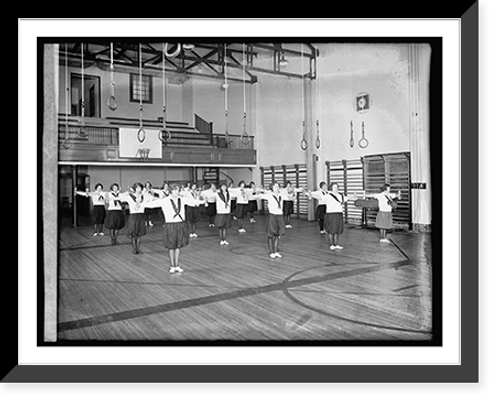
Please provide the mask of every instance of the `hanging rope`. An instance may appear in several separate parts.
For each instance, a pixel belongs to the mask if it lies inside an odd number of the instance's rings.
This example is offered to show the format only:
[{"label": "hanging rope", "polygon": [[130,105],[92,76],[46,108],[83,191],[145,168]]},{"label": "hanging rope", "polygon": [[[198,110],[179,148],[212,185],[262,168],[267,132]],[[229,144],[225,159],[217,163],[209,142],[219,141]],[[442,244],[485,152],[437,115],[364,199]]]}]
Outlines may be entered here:
[{"label": "hanging rope", "polygon": [[171,139],[171,134],[168,130],[166,124],[167,126],[167,106],[166,91],[165,68],[165,57],[166,56],[162,55],[162,84],[163,106],[163,126],[158,135],[160,140],[165,143]]},{"label": "hanging rope", "polygon": [[142,68],[142,54],[141,43],[139,43],[139,94],[140,98],[139,113],[139,129],[137,133],[137,138],[140,143],[142,143],[145,141],[146,133],[143,127],[143,91]]},{"label": "hanging rope", "polygon": [[87,137],[84,118],[85,114],[85,104],[84,83],[84,55],[83,42],[81,45],[81,119],[80,126],[78,134],[82,137]]},{"label": "hanging rope", "polygon": [[107,105],[108,107],[111,111],[115,111],[117,108],[117,104],[116,99],[114,93],[115,82],[114,81],[114,53],[113,42],[111,42],[110,49],[110,58],[111,62],[110,67],[110,73],[111,89],[110,87],[111,93],[107,101]]},{"label": "hanging rope", "polygon": [[354,147],[354,143],[353,126],[353,122],[351,119],[350,124],[350,139],[349,144],[352,149]]},{"label": "hanging rope", "polygon": [[365,137],[365,124],[363,120],[362,123],[362,136],[358,143],[359,147],[362,148],[366,148],[369,144],[368,140]]},{"label": "hanging rope", "polygon": [[319,118],[321,110],[321,88],[319,78],[319,77],[318,61],[316,57],[316,69],[317,91],[317,109],[316,130],[316,148],[319,149],[321,145],[320,136],[320,120]]},{"label": "hanging rope", "polygon": [[65,58],[65,126],[64,139],[62,143],[62,147],[66,149],[70,149],[72,145],[69,134],[69,97],[68,95],[69,91],[69,87],[68,82],[69,84],[68,71],[68,55],[67,51],[68,45],[66,42],[65,47],[65,54],[64,52]]},{"label": "hanging rope", "polygon": [[[300,145],[302,150],[306,151],[308,147],[308,143],[306,139],[307,136],[306,131],[305,110],[305,105],[304,86],[305,84],[304,79],[304,75],[303,75],[302,76],[301,87],[301,91],[302,99],[301,97],[302,111],[302,130],[303,134],[301,143]],[[301,73],[303,74],[303,69],[304,69],[303,62],[303,45],[301,42]]]},{"label": "hanging rope", "polygon": [[246,51],[245,53],[246,46],[247,45],[243,44],[243,61],[244,63],[242,71],[243,71],[243,111],[244,109],[243,118],[243,132],[241,136],[241,143],[244,145],[248,145],[250,142],[250,138],[246,130],[246,75]]},{"label": "hanging rope", "polygon": [[228,121],[228,93],[227,72],[227,64],[226,55],[227,49],[226,50],[227,45],[225,44],[224,44],[224,81],[223,85],[224,93],[224,106],[225,114],[224,112],[225,118],[225,140],[226,146],[229,142]]}]

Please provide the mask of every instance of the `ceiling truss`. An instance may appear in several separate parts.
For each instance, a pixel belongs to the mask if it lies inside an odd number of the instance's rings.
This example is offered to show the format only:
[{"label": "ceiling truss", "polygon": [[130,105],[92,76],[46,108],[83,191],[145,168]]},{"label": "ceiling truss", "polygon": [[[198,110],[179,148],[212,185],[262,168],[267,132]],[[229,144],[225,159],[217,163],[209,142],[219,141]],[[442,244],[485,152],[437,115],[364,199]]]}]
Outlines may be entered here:
[{"label": "ceiling truss", "polygon": [[[227,79],[233,81],[244,81],[252,84],[258,82],[258,74],[269,74],[300,79],[316,79],[318,50],[309,43],[303,43],[298,51],[297,44],[267,43],[200,43],[186,44],[151,42],[118,42],[113,42],[113,62],[115,67],[139,68],[139,46],[142,54],[142,66],[145,72],[150,71],[161,72],[163,58],[165,62],[165,71],[187,76],[196,76],[223,80],[227,69]],[[64,58],[67,54],[69,64],[73,66],[81,66],[82,50],[85,67],[95,64],[104,69],[109,69],[111,62],[111,42],[90,42],[64,43],[60,44],[60,64],[64,64]],[[305,71],[287,66],[279,62],[286,58],[300,58],[306,68]],[[270,57],[272,61],[272,68],[267,68],[258,65],[259,57]],[[168,54],[173,54],[180,45],[182,50],[175,56],[167,57],[164,52],[165,44]]]}]

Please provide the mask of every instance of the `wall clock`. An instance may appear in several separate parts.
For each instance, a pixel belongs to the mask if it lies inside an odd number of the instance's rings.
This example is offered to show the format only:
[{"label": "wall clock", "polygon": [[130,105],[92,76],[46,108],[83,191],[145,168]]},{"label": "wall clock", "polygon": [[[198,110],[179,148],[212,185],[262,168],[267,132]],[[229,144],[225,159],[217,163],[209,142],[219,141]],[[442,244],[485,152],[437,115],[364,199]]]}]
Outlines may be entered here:
[{"label": "wall clock", "polygon": [[354,102],[354,108],[356,112],[361,113],[367,113],[370,108],[372,101],[372,100],[371,96],[367,93],[360,93],[355,97]]}]

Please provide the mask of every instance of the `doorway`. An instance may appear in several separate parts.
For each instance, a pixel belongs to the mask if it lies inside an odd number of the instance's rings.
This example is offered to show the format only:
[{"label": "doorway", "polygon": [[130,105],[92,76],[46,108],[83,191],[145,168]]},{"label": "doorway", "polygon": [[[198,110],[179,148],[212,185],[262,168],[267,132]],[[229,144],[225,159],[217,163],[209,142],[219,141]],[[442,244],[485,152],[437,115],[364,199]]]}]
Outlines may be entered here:
[{"label": "doorway", "polygon": [[[100,77],[88,75],[84,75],[83,95],[84,105],[84,116],[89,117],[101,117],[101,107],[100,102],[101,96]],[[71,115],[78,116],[82,116],[82,75],[73,73],[71,76]]]}]

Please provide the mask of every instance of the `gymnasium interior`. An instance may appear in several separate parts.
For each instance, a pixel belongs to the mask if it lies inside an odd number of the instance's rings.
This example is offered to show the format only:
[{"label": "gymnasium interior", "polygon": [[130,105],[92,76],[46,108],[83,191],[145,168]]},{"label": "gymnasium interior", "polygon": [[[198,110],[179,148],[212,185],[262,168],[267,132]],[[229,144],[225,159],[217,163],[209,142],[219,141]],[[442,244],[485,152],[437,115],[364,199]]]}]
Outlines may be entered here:
[{"label": "gymnasium interior", "polygon": [[[157,38],[90,38],[44,41],[39,44],[42,103],[44,243],[49,244],[42,273],[43,341],[62,344],[270,345],[325,344],[435,344],[440,339],[439,252],[439,154],[440,140],[439,113],[440,47],[428,40],[343,39],[282,39],[278,42],[259,42],[258,38],[217,39]],[[155,211],[142,242],[143,255],[133,255],[125,230],[121,232],[118,245],[111,245],[108,235],[93,237],[90,199],[74,194],[101,183],[106,191],[113,182],[126,190],[137,181],[159,188],[165,183],[195,183],[202,188],[211,184],[238,184],[240,180],[265,188],[275,181],[301,189],[318,190],[320,182],[337,182],[340,191],[349,194],[376,193],[385,182],[402,195],[393,213],[394,227],[388,234],[391,243],[380,244],[375,221],[378,210],[351,199],[344,207],[345,232],[339,236],[344,250],[329,250],[327,236],[319,233],[315,201],[302,192],[297,194],[290,227],[280,241],[281,259],[270,259],[267,249],[266,226],[267,206],[259,201],[254,224],[245,219],[246,234],[238,233],[235,220],[228,232],[229,246],[219,246],[217,229],[210,227],[203,210],[196,237],[181,252],[183,274],[168,273],[168,254],[162,243],[162,217]]]}]

